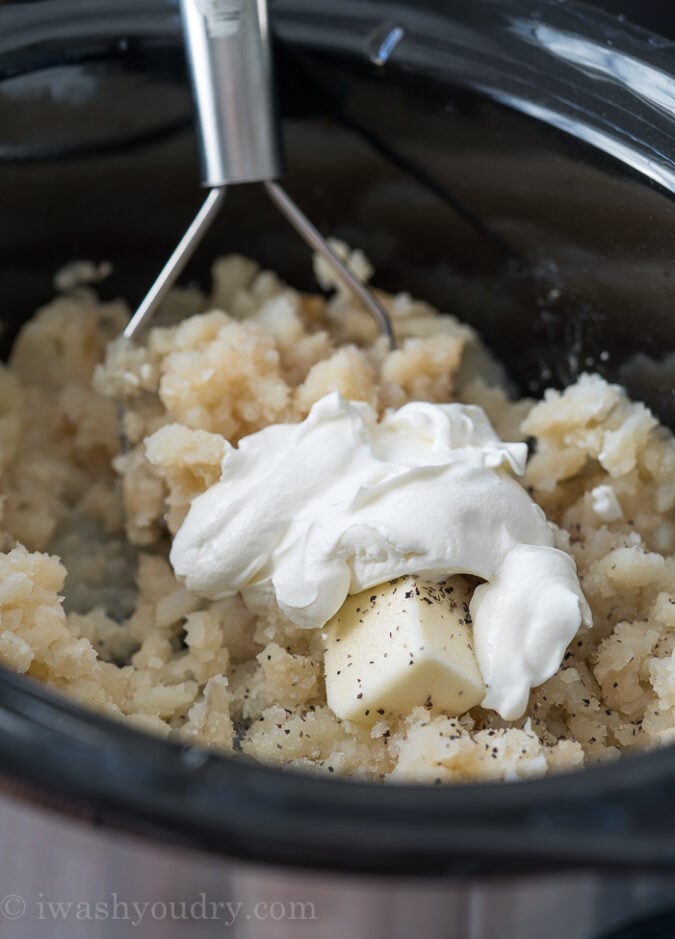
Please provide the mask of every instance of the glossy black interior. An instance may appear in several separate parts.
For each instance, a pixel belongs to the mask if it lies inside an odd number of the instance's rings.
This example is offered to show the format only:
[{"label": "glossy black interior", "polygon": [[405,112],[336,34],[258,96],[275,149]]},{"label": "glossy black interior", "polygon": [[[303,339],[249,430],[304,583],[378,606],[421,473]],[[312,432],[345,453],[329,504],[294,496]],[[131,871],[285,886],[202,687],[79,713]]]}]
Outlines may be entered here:
[{"label": "glossy black interior", "polygon": [[[376,265],[375,284],[391,290],[405,289],[475,325],[521,391],[536,394],[549,385],[564,385],[589,368],[621,382],[674,426],[675,119],[664,103],[675,82],[673,46],[570,4],[464,0],[449,11],[442,1],[414,4],[273,2],[288,189],[322,229],[363,248]],[[670,795],[675,777],[675,751],[671,749],[570,777],[506,786],[485,785],[427,790],[313,779],[225,759],[155,740],[86,714],[19,677],[0,674],[0,755],[3,771],[89,806],[104,819],[250,858],[342,869],[462,874],[566,865],[675,865],[675,812]],[[138,302],[199,204],[198,167],[174,3],[121,3],[107,18],[82,18],[77,4],[51,0],[52,30],[37,26],[26,11],[42,3],[0,7],[0,296],[5,350],[20,323],[51,296],[55,269],[73,257],[113,261],[115,272],[100,290]],[[256,186],[230,192],[224,211],[186,275],[205,282],[211,258],[233,249],[251,255],[303,287],[313,287],[309,254]],[[374,64],[383,34],[399,23],[406,36],[385,64]],[[559,42],[571,51],[561,66]],[[608,35],[614,58],[603,56]],[[664,95],[652,93],[662,75]]]}]

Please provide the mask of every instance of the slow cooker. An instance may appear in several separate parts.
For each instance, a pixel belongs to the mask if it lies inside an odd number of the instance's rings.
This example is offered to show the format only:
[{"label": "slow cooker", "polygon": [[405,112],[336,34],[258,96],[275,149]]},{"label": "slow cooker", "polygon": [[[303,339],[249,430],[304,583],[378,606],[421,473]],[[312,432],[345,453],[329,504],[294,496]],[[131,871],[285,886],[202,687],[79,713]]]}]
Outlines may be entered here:
[{"label": "slow cooker", "polygon": [[[362,247],[374,262],[378,286],[415,294],[473,324],[508,369],[513,386],[534,396],[591,368],[620,383],[670,425],[675,424],[675,315],[675,45],[589,7],[553,0],[430,0],[408,4],[364,0],[272,0],[271,8],[289,191],[323,230]],[[0,936],[213,936],[412,937],[663,937],[675,935],[675,748],[670,747],[567,775],[527,782],[446,786],[379,785],[302,775],[155,739],[83,710],[34,682],[0,671],[0,770],[3,784]],[[170,0],[39,0],[0,5],[0,291],[5,352],[21,323],[51,295],[53,274],[66,260],[85,257],[114,264],[101,293],[138,301],[199,204],[198,173],[177,6]],[[237,187],[185,277],[205,282],[210,258],[231,250],[249,254],[304,288],[312,285],[310,258],[256,187]]]}]

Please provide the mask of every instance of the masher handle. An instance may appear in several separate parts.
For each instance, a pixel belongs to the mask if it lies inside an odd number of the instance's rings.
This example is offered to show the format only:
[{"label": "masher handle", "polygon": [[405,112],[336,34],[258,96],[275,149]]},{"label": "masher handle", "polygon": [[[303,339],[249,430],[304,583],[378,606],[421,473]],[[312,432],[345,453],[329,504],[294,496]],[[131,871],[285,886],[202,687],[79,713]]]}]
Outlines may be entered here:
[{"label": "masher handle", "polygon": [[180,0],[186,47],[195,101],[203,185],[210,188],[223,187],[230,184],[277,179],[281,174],[281,163],[273,84],[269,26],[266,0]]}]

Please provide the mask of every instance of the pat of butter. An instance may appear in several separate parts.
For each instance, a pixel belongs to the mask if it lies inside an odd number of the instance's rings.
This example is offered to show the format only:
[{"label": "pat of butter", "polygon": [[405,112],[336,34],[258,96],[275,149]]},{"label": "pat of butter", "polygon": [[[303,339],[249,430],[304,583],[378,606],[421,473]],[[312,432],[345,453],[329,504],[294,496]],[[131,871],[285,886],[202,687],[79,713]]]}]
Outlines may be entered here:
[{"label": "pat of butter", "polygon": [[338,717],[365,724],[375,723],[385,714],[406,714],[415,706],[426,705],[458,716],[481,702],[486,691],[473,649],[469,601],[472,593],[464,577],[454,576],[442,584],[430,583],[410,575],[351,596],[325,627],[325,668],[328,705]]}]

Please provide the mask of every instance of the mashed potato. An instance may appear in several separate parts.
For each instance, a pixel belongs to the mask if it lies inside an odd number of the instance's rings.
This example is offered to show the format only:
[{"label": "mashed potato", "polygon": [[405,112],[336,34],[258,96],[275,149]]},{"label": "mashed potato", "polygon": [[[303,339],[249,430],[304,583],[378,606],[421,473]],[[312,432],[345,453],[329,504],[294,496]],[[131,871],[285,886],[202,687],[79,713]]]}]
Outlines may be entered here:
[{"label": "mashed potato", "polygon": [[[152,732],[303,769],[371,778],[438,783],[471,779],[515,779],[571,768],[675,740],[675,441],[647,409],[596,375],[585,375],[562,393],[550,390],[539,403],[509,400],[503,390],[480,377],[498,373],[472,329],[405,295],[385,297],[400,345],[391,353],[367,316],[339,291],[332,299],[300,294],[251,262],[235,255],[216,262],[211,297],[193,291],[175,291],[164,309],[165,326],[153,329],[137,348],[114,340],[129,313],[121,303],[101,304],[91,289],[65,284],[69,292],[44,308],[25,326],[0,377],[0,657],[7,665],[111,716]],[[557,675],[532,693],[526,717],[510,725],[479,707],[457,719],[419,707],[395,721],[366,727],[337,719],[326,705],[320,630],[299,630],[279,612],[256,618],[237,598],[213,603],[191,595],[176,580],[167,560],[169,545],[193,498],[218,479],[224,445],[274,422],[302,420],[316,400],[333,390],[382,410],[416,400],[481,404],[504,439],[535,441],[523,484],[559,528],[558,545],[574,557],[595,624],[578,632]],[[118,406],[122,400],[128,448],[120,453]]]}]

